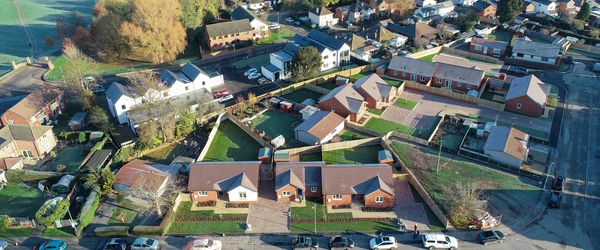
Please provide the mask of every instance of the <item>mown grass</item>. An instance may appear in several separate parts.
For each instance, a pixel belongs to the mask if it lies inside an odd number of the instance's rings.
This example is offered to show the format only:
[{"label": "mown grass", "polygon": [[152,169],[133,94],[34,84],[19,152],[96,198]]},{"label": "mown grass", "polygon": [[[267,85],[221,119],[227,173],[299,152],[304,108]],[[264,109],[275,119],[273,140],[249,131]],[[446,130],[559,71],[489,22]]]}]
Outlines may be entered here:
[{"label": "mown grass", "polygon": [[401,98],[399,98],[394,105],[397,107],[398,107],[409,110],[413,110],[414,108],[417,104],[415,101]]},{"label": "mown grass", "polygon": [[380,145],[371,145],[369,146],[363,146],[322,152],[322,157],[325,162],[329,164],[363,164],[378,163],[378,152],[383,149]]},{"label": "mown grass", "polygon": [[258,150],[262,146],[235,124],[228,120],[221,122],[217,132],[203,161],[241,161],[256,160],[258,155]]}]

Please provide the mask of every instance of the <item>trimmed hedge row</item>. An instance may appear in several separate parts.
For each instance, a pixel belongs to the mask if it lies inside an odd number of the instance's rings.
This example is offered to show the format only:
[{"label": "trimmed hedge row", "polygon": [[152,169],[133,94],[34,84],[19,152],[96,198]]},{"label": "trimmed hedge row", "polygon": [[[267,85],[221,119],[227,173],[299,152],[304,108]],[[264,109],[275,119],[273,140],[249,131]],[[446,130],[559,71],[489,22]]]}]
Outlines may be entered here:
[{"label": "trimmed hedge row", "polygon": [[227,203],[226,203],[225,207],[228,208],[249,208],[249,203],[235,203],[229,202]]},{"label": "trimmed hedge row", "polygon": [[[394,220],[390,218],[326,218],[328,219],[322,218],[315,220],[320,223],[335,222],[350,222],[367,221],[371,221],[388,222]],[[314,218],[296,218],[291,220],[292,223],[300,223],[315,222]]]},{"label": "trimmed hedge row", "polygon": [[226,216],[220,217],[222,216],[188,216],[184,217],[177,217],[176,220],[177,222],[181,222],[202,221],[245,221],[247,217],[245,216],[238,216],[232,217]]},{"label": "trimmed hedge row", "polygon": [[75,232],[77,236],[81,236],[84,228],[92,222],[96,211],[98,209],[100,202],[100,190],[98,186],[91,191],[86,200],[77,219],[79,221],[79,225],[77,228],[76,232]]},{"label": "trimmed hedge row", "polygon": [[129,234],[129,227],[127,226],[105,226],[103,227],[99,227],[94,229],[94,234],[97,236],[101,237],[122,236],[128,236]]},{"label": "trimmed hedge row", "polygon": [[47,214],[50,209],[51,209],[52,203],[47,203],[42,206],[35,214],[35,221],[39,224],[46,226],[53,226],[54,221],[62,219],[68,211],[70,204],[70,199],[63,199],[58,202],[51,214]]},{"label": "trimmed hedge row", "polygon": [[163,228],[162,228],[159,226],[134,226],[132,230],[132,234],[138,236],[150,235],[159,236],[163,234]]}]

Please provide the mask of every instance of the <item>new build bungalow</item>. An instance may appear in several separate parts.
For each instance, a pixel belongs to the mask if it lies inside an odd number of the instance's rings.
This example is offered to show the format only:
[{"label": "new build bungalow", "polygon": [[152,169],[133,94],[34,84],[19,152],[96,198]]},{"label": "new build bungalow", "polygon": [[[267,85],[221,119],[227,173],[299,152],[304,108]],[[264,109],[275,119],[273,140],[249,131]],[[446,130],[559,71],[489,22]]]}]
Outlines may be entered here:
[{"label": "new build bungalow", "polygon": [[321,172],[326,163],[323,162],[279,162],[276,167],[275,190],[278,201],[284,201],[288,202],[292,201],[299,202],[307,198],[318,198],[322,196],[321,188],[322,186],[322,179]]},{"label": "new build bungalow", "polygon": [[258,198],[259,176],[259,169],[260,161],[240,161],[236,162],[198,162],[190,164],[190,170],[188,188],[192,202],[216,202],[220,199],[230,202],[255,202]]},{"label": "new build bungalow", "polygon": [[323,144],[328,142],[333,139],[333,137],[341,132],[344,128],[344,118],[332,111],[317,111],[306,120],[294,129],[296,139],[308,145]]},{"label": "new build bungalow", "polygon": [[469,46],[469,51],[474,53],[491,56],[496,57],[503,57],[506,50],[508,46],[508,42],[498,41],[494,41],[475,37],[470,40]]},{"label": "new build bungalow", "polygon": [[544,83],[534,75],[528,75],[528,76],[517,78],[512,80],[509,89],[505,98],[505,110],[512,112],[519,113],[531,116],[538,117],[544,114],[546,104],[548,96],[543,87]]},{"label": "new build bungalow", "polygon": [[527,39],[522,38],[516,40],[513,45],[511,58],[526,64],[530,62],[549,65],[555,65],[558,63],[562,47],[561,45],[556,44],[535,42]]},{"label": "new build bungalow", "polygon": [[64,108],[64,93],[59,89],[50,85],[43,85],[28,95],[20,101],[3,113],[0,118],[3,126],[6,126],[10,124],[21,125],[47,125],[60,114]]},{"label": "new build bungalow", "polygon": [[139,190],[144,190],[144,192],[150,192],[156,195],[162,195],[167,187],[170,178],[174,178],[174,172],[168,172],[168,166],[143,160],[136,159],[122,166],[115,176],[115,180],[113,186],[116,191],[129,196],[141,198],[145,198],[144,193]]},{"label": "new build bungalow", "polygon": [[322,192],[324,205],[339,206],[345,206],[350,205],[355,201],[359,201],[367,207],[392,207],[395,201],[394,197],[395,193],[393,188],[392,169],[391,165],[381,164],[355,165],[352,164],[348,165],[329,165],[322,168]]},{"label": "new build bungalow", "polygon": [[529,150],[528,147],[529,135],[517,129],[511,127],[495,126],[490,131],[490,132],[484,146],[484,153],[490,157],[493,160],[500,163],[515,167],[519,167],[527,158]]},{"label": "new build bungalow", "polygon": [[364,113],[366,109],[366,104],[363,96],[354,89],[352,85],[347,84],[345,85],[339,86],[330,91],[329,93],[321,97],[319,101],[319,109],[326,111],[332,111],[338,114],[343,117],[349,117],[349,121],[357,122],[361,118]]},{"label": "new build bungalow", "polygon": [[397,92],[397,88],[388,84],[378,75],[376,73],[363,77],[357,80],[353,83],[353,87],[364,97],[366,104],[368,108],[378,109],[385,105],[389,104],[395,97]]},{"label": "new build bungalow", "polygon": [[437,67],[435,63],[428,62],[410,58],[406,57],[394,56],[389,64],[387,74],[388,76],[404,80],[408,80],[420,83],[425,84],[429,83],[433,76],[435,72]]}]

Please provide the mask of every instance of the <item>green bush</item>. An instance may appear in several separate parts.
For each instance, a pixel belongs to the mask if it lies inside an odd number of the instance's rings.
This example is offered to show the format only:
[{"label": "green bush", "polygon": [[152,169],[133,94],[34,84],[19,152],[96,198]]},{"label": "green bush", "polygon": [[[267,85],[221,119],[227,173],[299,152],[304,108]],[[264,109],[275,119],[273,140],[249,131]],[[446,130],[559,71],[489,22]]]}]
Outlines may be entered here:
[{"label": "green bush", "polygon": [[84,228],[92,222],[96,211],[98,209],[100,201],[100,191],[98,187],[95,187],[90,193],[87,198],[87,199],[82,208],[77,219],[79,221],[79,225],[76,231],[76,235],[81,236]]},{"label": "green bush", "polygon": [[132,230],[132,234],[138,236],[145,236],[150,235],[159,236],[163,234],[163,228],[162,228],[159,226],[134,226]]},{"label": "green bush", "polygon": [[128,236],[129,234],[129,227],[127,226],[106,226],[102,227],[99,227],[95,229],[94,230],[94,234],[97,236],[102,237],[123,236]]},{"label": "green bush", "polygon": [[117,163],[124,162],[126,161],[135,154],[135,149],[132,147],[121,147],[113,159],[114,162]]},{"label": "green bush", "polygon": [[108,136],[105,136],[102,140],[98,141],[90,150],[91,153],[95,152],[102,149],[104,146],[108,138]]},{"label": "green bush", "polygon": [[0,230],[2,230],[11,226],[10,220],[8,216],[6,215],[0,215]]},{"label": "green bush", "polygon": [[78,135],[78,139],[79,143],[83,144],[84,143],[85,143],[87,139],[86,136],[85,132],[80,132]]},{"label": "green bush", "polygon": [[52,226],[54,221],[62,219],[68,211],[70,204],[70,199],[64,199],[59,201],[54,210],[50,215],[46,215],[49,209],[51,209],[51,203],[47,203],[42,206],[35,214],[35,219],[37,223],[46,226]]}]

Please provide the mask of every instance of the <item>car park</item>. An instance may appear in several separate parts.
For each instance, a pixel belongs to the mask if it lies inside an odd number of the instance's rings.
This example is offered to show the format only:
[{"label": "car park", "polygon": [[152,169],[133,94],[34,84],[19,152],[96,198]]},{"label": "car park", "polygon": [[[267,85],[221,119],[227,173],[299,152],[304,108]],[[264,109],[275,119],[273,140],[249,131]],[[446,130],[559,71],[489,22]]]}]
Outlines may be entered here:
[{"label": "car park", "polygon": [[120,238],[110,238],[112,239],[105,240],[100,243],[97,249],[100,250],[126,250],[127,248],[127,244],[124,239]]},{"label": "car park", "polygon": [[63,250],[67,249],[67,244],[65,241],[61,240],[50,240],[45,242],[37,249],[40,250]]},{"label": "car park", "polygon": [[295,21],[291,18],[291,17],[287,17],[286,20],[286,22],[291,23]]},{"label": "car park", "polygon": [[458,243],[457,239],[451,236],[435,233],[437,234],[423,234],[422,237],[422,242],[424,247],[430,249],[457,249],[458,247]]},{"label": "car park", "polygon": [[354,243],[353,240],[343,236],[338,236],[330,238],[329,243],[329,249],[351,249],[354,247]]},{"label": "car park", "polygon": [[548,207],[553,208],[560,208],[561,203],[562,199],[562,194],[559,192],[552,192],[550,196],[550,198],[548,202]]},{"label": "car park", "polygon": [[132,244],[130,249],[133,250],[158,250],[160,247],[159,241],[155,239],[147,238],[139,237],[141,238],[136,238]]},{"label": "car park", "polygon": [[213,96],[216,100],[217,99],[221,97],[226,95],[230,95],[231,94],[229,89],[223,89],[218,91],[214,93],[213,92]]},{"label": "car park", "polygon": [[291,248],[294,249],[318,249],[319,245],[317,240],[307,236],[298,236],[292,240],[291,244]]},{"label": "car park", "polygon": [[489,231],[485,231],[481,232],[478,236],[479,241],[484,245],[486,245],[490,243],[502,243],[505,238],[505,234],[500,231],[496,230],[491,230]]},{"label": "car park", "polygon": [[220,102],[218,103],[224,103],[234,99],[233,95],[229,94],[230,95],[226,95],[219,97],[221,98],[216,99]]},{"label": "car park", "polygon": [[565,178],[561,176],[560,176],[553,178],[552,186],[552,190],[557,191],[563,191],[564,186]]},{"label": "car park", "polygon": [[389,236],[381,236],[373,238],[372,238],[369,243],[370,249],[382,250],[383,249],[397,249],[398,247],[395,237]]},{"label": "car park", "polygon": [[185,249],[188,250],[221,250],[222,248],[222,242],[218,240],[208,239],[197,239],[192,241],[187,244]]}]

